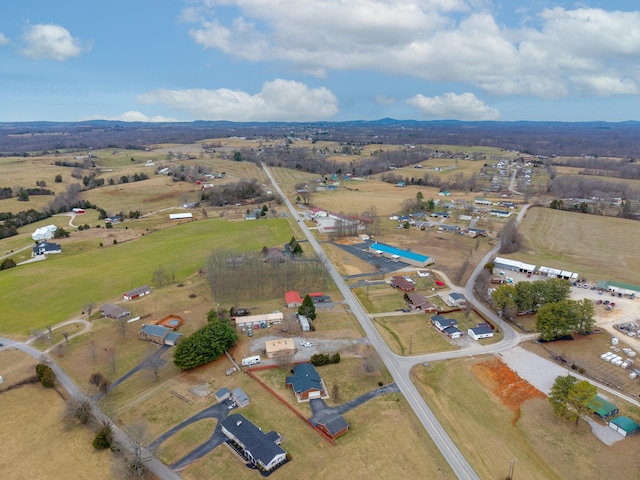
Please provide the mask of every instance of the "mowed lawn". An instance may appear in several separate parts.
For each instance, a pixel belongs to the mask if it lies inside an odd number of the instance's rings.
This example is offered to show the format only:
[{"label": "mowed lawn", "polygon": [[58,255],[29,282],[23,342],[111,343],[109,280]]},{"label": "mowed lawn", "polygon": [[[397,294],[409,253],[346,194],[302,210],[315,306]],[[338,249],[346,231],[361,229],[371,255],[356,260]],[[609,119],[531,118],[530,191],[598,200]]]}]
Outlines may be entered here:
[{"label": "mowed lawn", "polygon": [[526,246],[524,250],[508,257],[529,263],[573,271],[592,282],[609,279],[636,284],[640,283],[638,276],[640,269],[640,256],[638,256],[638,247],[640,235],[640,222],[626,219],[569,212],[545,208],[530,208],[519,230],[526,239]]},{"label": "mowed lawn", "polygon": [[175,267],[177,282],[182,281],[203,266],[209,254],[213,251],[227,250],[239,252],[259,251],[263,246],[283,244],[291,238],[292,233],[286,220],[280,219],[251,222],[228,222],[219,218],[182,224],[175,227],[145,235],[140,239],[90,251],[82,251],[72,255],[52,255],[46,260],[3,271],[0,277],[0,290],[2,294],[2,308],[0,312],[0,333],[25,336],[30,328],[42,328],[81,314],[83,305],[93,301],[96,305],[119,299],[123,292],[135,287],[152,283],[153,272],[162,267],[168,269]]}]

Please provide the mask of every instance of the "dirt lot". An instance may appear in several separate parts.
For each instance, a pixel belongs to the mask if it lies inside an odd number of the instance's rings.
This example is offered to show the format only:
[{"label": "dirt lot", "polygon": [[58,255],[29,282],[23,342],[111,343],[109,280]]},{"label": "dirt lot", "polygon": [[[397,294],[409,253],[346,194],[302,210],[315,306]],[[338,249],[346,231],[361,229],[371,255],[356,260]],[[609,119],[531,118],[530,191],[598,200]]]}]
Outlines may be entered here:
[{"label": "dirt lot", "polygon": [[517,374],[501,361],[497,358],[472,365],[471,369],[481,383],[501,399],[502,403],[514,412],[514,417],[512,422],[515,426],[521,415],[520,408],[523,403],[528,400],[538,398],[546,398],[546,395],[538,390]]}]

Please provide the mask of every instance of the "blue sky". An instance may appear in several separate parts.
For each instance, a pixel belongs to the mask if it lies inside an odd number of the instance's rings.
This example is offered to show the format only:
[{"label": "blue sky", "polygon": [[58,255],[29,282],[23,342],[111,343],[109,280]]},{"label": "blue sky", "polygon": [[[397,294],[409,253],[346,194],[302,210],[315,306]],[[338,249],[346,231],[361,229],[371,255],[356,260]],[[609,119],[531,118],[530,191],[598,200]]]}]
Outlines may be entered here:
[{"label": "blue sky", "polygon": [[423,120],[446,119],[472,120],[611,121],[640,120],[640,6],[631,1],[471,0],[138,0],[99,2],[75,0],[6,0],[0,3],[0,121],[75,121],[99,118],[126,121],[210,120],[267,121],[373,120],[386,117]]}]

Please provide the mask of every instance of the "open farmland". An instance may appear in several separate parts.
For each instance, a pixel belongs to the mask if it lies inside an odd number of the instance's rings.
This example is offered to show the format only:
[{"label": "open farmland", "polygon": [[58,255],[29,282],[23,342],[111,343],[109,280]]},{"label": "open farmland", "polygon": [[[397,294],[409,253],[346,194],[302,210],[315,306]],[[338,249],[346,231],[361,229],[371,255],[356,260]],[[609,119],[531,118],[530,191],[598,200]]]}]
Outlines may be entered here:
[{"label": "open farmland", "polygon": [[[41,328],[48,324],[55,324],[81,312],[82,306],[88,302],[102,302],[119,297],[122,293],[134,287],[151,283],[154,271],[161,267],[170,268],[175,267],[177,281],[181,281],[193,274],[202,266],[210,253],[220,245],[233,246],[237,252],[258,251],[265,245],[281,245],[291,238],[291,232],[285,219],[250,222],[228,222],[219,218],[182,224],[173,228],[150,233],[137,240],[70,255],[51,255],[47,260],[4,271],[0,278],[0,289],[3,293],[3,310],[0,331],[10,334],[25,335],[28,328]],[[39,302],[25,302],[24,298],[38,298]]]},{"label": "open farmland", "polygon": [[592,282],[611,279],[617,281],[637,284],[640,267],[640,258],[637,253],[637,240],[640,236],[640,222],[618,218],[584,214],[543,208],[530,208],[519,230],[526,239],[525,250],[509,256],[528,263],[573,271]]},{"label": "open farmland", "polygon": [[[39,383],[23,386],[7,391],[6,389],[35,374],[35,360],[23,353],[15,350],[0,351],[0,365],[5,382],[0,388],[0,422],[3,426],[0,430],[0,466],[2,478],[17,480],[29,480],[33,479],[54,480],[67,477],[71,470],[76,478],[107,479],[113,478],[111,471],[112,454],[108,451],[96,451],[91,444],[95,435],[89,429],[79,426],[66,426],[62,421],[62,413],[64,409],[64,401],[55,390],[42,387]],[[42,460],[46,454],[46,461]]]},{"label": "open farmland", "polygon": [[503,478],[507,475],[510,460],[517,459],[513,477],[535,480],[595,478],[604,479],[633,478],[640,467],[640,458],[636,454],[640,440],[637,436],[619,442],[613,447],[607,447],[594,436],[585,421],[576,425],[572,422],[561,421],[553,413],[548,401],[527,390],[517,395],[514,386],[524,386],[521,381],[517,384],[505,382],[495,374],[496,369],[477,369],[475,365],[492,360],[496,357],[477,357],[433,363],[427,368],[422,366],[414,367],[412,376],[423,397],[452,439],[481,478]]}]

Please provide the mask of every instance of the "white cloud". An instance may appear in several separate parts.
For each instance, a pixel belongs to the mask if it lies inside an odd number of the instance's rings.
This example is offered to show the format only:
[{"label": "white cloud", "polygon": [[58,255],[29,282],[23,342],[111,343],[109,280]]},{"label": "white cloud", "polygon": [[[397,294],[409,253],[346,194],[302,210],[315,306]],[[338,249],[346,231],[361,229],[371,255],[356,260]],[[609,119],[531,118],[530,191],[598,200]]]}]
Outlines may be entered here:
[{"label": "white cloud", "polygon": [[109,120],[127,122],[177,122],[178,120],[170,117],[158,116],[150,117],[138,111],[128,111],[122,114],[114,116],[104,116],[96,115],[83,119],[86,120]]},{"label": "white cloud", "polygon": [[4,34],[0,32],[0,46],[9,44],[10,42],[10,41]]},{"label": "white cloud", "polygon": [[170,90],[162,89],[153,91],[140,96],[138,100],[143,103],[161,103],[175,109],[188,111],[195,119],[206,120],[251,121],[311,121],[329,118],[338,112],[338,101],[331,91],[324,87],[311,88],[300,82],[277,79],[273,81],[264,83],[261,92],[252,95],[244,91],[225,89],[210,90],[204,89]]},{"label": "white cloud", "polygon": [[396,103],[396,99],[389,97],[383,95],[377,94],[374,99],[377,105],[391,105]]},{"label": "white cloud", "polygon": [[495,3],[482,0],[317,0],[313,2],[250,0],[193,0],[183,15],[184,20],[194,24],[190,34],[196,43],[244,60],[288,62],[301,72],[323,76],[332,70],[377,70],[397,75],[407,75],[437,82],[461,82],[470,83],[496,95],[531,95],[549,98],[557,98],[573,94],[594,93],[601,95],[637,93],[640,71],[636,66],[640,50],[640,11],[608,11],[596,8],[578,8],[571,10],[559,7],[535,12],[531,9],[522,10],[516,5],[511,13],[521,16],[522,24],[507,26],[497,22],[491,9]]},{"label": "white cloud", "polygon": [[474,121],[487,120],[495,120],[499,119],[500,115],[498,111],[490,107],[480,100],[474,94],[467,92],[459,95],[454,93],[449,92],[439,96],[429,97],[419,94],[407,100],[408,104],[418,108],[421,113],[425,118],[432,119],[450,119]]},{"label": "white cloud", "polygon": [[53,24],[39,24],[35,25],[30,25],[26,28],[22,38],[24,44],[21,51],[25,56],[36,59],[46,59],[50,60],[63,61],[69,58],[78,56],[84,49],[88,49],[88,47],[83,46],[82,42],[71,36],[70,32],[62,26]]}]

